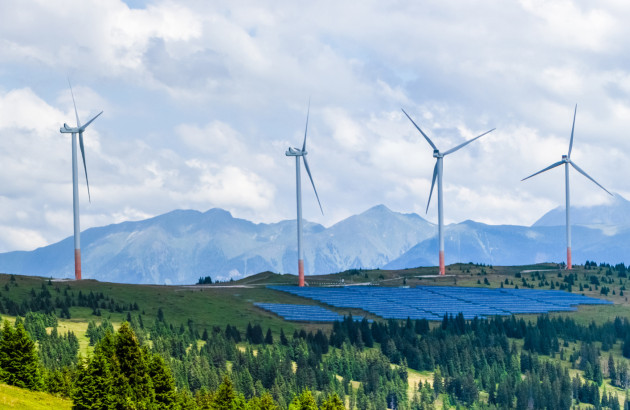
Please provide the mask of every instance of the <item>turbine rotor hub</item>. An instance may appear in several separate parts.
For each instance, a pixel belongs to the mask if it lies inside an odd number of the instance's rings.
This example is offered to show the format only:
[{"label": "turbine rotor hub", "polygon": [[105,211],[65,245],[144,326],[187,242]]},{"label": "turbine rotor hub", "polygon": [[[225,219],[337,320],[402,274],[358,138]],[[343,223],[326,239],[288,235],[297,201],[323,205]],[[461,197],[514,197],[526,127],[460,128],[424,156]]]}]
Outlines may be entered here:
[{"label": "turbine rotor hub", "polygon": [[433,157],[436,158],[440,158],[444,156],[440,153],[440,151],[439,150],[435,149],[433,152]]}]

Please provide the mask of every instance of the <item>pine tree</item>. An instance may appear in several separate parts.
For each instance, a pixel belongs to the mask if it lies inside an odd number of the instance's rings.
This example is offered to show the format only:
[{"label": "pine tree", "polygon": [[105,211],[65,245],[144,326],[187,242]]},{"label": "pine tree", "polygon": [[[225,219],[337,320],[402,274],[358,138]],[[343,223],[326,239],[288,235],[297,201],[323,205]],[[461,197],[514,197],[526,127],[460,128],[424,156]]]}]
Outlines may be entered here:
[{"label": "pine tree", "polygon": [[196,403],[194,398],[192,394],[188,389],[182,389],[177,392],[177,396],[175,409],[188,410],[195,410],[199,408]]},{"label": "pine tree", "polygon": [[418,392],[416,391],[413,396],[412,400],[410,404],[410,409],[413,410],[422,410],[422,406]]},{"label": "pine tree", "polygon": [[155,395],[155,403],[161,408],[173,408],[176,400],[176,391],[175,382],[170,370],[166,366],[162,357],[156,354],[153,354],[149,364],[149,374],[151,378]]},{"label": "pine tree", "polygon": [[336,393],[333,393],[325,399],[320,408],[322,410],[346,410],[342,401]]},{"label": "pine tree", "polygon": [[17,321],[15,330],[6,319],[3,324],[2,337],[0,340],[0,380],[11,385],[32,390],[39,390],[42,386],[42,379],[39,368],[39,359],[37,353],[35,344],[30,338],[21,321]]},{"label": "pine tree", "polygon": [[70,369],[66,368],[62,370],[55,370],[47,372],[44,376],[44,391],[57,395],[68,397],[71,397],[75,373],[72,369],[72,375]]},{"label": "pine tree", "polygon": [[270,393],[266,392],[260,398],[260,405],[259,409],[262,410],[277,410],[278,406],[273,399],[273,398]]},{"label": "pine tree", "polygon": [[136,407],[145,407],[154,400],[154,392],[151,379],[148,373],[148,364],[146,358],[146,352],[141,348],[133,331],[128,323],[124,322],[116,334],[114,342],[114,348],[117,361],[119,374],[115,375],[114,380],[117,397],[117,407],[126,407],[129,402],[136,403]]},{"label": "pine tree", "polygon": [[599,365],[599,361],[598,360],[593,368],[593,380],[598,384],[596,385],[601,386],[603,382],[603,377],[600,364]]},{"label": "pine tree", "polygon": [[253,335],[253,328],[250,322],[248,324],[246,329],[245,338],[248,342],[253,343],[252,339]]},{"label": "pine tree", "polygon": [[611,384],[616,385],[617,374],[614,361],[612,354],[613,353],[610,353],[608,361],[608,373],[611,380]]},{"label": "pine tree", "polygon": [[223,381],[214,396],[213,405],[213,409],[218,410],[232,410],[236,409],[236,394],[234,391],[232,382],[228,375],[225,375]]},{"label": "pine tree", "polygon": [[243,394],[247,398],[252,398],[255,394],[254,380],[251,375],[251,374],[247,368],[246,368],[239,372],[238,373],[238,379],[235,380],[237,387],[238,391]]},{"label": "pine tree", "polygon": [[302,391],[300,395],[295,396],[289,406],[289,410],[318,410],[317,404],[310,390],[307,389]]},{"label": "pine tree", "polygon": [[202,386],[195,394],[196,407],[191,408],[197,408],[205,410],[206,409],[212,409],[212,405],[214,398],[213,393],[209,392]]},{"label": "pine tree", "polygon": [[435,369],[433,380],[433,385],[435,396],[437,396],[443,392],[443,383],[439,366]]},{"label": "pine tree", "polygon": [[278,405],[274,402],[273,398],[270,393],[265,393],[260,397],[254,397],[248,402],[246,406],[246,410],[277,410],[279,409]]},{"label": "pine tree", "polygon": [[264,343],[269,345],[273,344],[273,336],[270,328],[268,328],[264,341]]},{"label": "pine tree", "polygon": [[355,410],[356,406],[357,396],[356,397],[356,392],[352,389],[349,395],[349,406],[348,410]]},{"label": "pine tree", "polygon": [[584,373],[584,378],[588,380],[593,380],[593,370],[591,365],[590,362],[587,362],[585,366]]},{"label": "pine tree", "polygon": [[366,394],[364,389],[363,384],[361,384],[357,392],[356,399],[356,408],[359,410],[366,410],[370,407],[370,402]]},{"label": "pine tree", "polygon": [[253,344],[261,344],[264,342],[264,338],[262,328],[259,324],[255,324],[252,329],[251,342]]},{"label": "pine tree", "polygon": [[72,393],[73,404],[73,408],[78,409],[104,409],[113,408],[115,400],[113,389],[113,381],[107,358],[101,354],[96,354],[87,362],[80,363],[77,368],[77,372]]}]

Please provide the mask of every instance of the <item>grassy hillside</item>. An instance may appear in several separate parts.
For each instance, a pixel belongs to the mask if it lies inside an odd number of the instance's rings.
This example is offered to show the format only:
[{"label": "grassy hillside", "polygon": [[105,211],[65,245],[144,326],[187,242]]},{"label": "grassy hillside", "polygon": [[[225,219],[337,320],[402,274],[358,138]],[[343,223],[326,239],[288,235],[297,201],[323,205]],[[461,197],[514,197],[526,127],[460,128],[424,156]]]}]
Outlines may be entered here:
[{"label": "grassy hillside", "polygon": [[35,392],[4,384],[0,384],[0,408],[4,409],[27,410],[48,410],[52,408],[59,410],[72,409],[72,403],[70,400],[59,398],[49,394],[41,392]]}]

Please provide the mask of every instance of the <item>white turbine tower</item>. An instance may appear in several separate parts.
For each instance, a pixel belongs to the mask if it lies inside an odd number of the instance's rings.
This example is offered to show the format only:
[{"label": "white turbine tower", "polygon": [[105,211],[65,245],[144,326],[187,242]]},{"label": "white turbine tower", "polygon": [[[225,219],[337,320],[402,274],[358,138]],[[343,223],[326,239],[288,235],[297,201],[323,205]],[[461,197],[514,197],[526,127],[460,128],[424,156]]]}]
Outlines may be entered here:
[{"label": "white turbine tower", "polygon": [[75,280],[81,280],[81,265],[80,242],[79,198],[78,191],[78,170],[76,146],[76,135],[79,134],[79,142],[85,173],[89,200],[91,203],[84,148],[83,137],[83,133],[88,126],[99,116],[104,112],[102,111],[85,124],[81,126],[71,85],[69,83],[73,102],[77,124],[76,127],[70,127],[65,122],[60,131],[62,133],[72,133],[71,141],[72,145],[72,169],[73,191],[73,204],[74,226],[74,248],[75,270]]},{"label": "white turbine tower", "polygon": [[300,158],[303,159],[305,168],[307,172],[312,185],[321,211],[323,216],[323,211],[313,180],[306,157],[307,153],[306,148],[306,141],[310,108],[310,101],[307,113],[306,125],[302,149],[289,147],[285,154],[287,156],[294,156],[296,159],[296,188],[297,210],[297,236],[298,258],[298,283],[300,287],[304,287],[304,266],[302,246],[302,215],[301,192],[301,169]]},{"label": "white turbine tower", "polygon": [[565,165],[565,172],[566,218],[566,230],[567,252],[567,269],[572,270],[571,239],[570,210],[570,195],[569,172],[569,165],[586,177],[606,192],[612,196],[612,194],[590,176],[572,161],[570,158],[573,142],[575,121],[577,108],[577,103],[574,110],[574,115],[569,148],[567,155],[562,155],[562,160],[555,163],[546,168],[527,177],[521,180],[523,181],[537,175],[554,168],[563,164]]},{"label": "white turbine tower", "polygon": [[443,158],[447,155],[453,153],[477,139],[495,130],[494,128],[447,151],[441,153],[437,147],[403,109],[402,111],[424,137],[433,149],[433,157],[436,158],[436,163],[434,169],[431,188],[426,210],[428,212],[433,189],[437,178],[438,186],[437,190],[438,200],[438,227],[439,249],[439,274],[444,276],[445,272],[444,245],[443,228],[443,196],[442,187],[443,165]]}]

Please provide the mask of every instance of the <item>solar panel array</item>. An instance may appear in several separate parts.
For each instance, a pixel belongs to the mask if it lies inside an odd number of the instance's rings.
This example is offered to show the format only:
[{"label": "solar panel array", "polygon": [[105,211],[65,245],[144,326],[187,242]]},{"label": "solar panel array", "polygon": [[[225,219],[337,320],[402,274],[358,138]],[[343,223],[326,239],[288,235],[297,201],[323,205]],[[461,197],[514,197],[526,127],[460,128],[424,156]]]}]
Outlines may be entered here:
[{"label": "solar panel array", "polygon": [[[282,304],[272,303],[254,303],[254,305],[283,317],[283,319],[293,321],[320,322],[327,322],[342,321],[344,316],[332,311],[319,306],[309,305]],[[364,318],[361,316],[353,316],[353,320],[360,321]]]},{"label": "solar panel array", "polygon": [[315,300],[339,308],[358,308],[386,319],[418,319],[441,320],[445,314],[454,315],[462,313],[465,319],[503,315],[531,313],[535,314],[556,311],[575,311],[577,305],[590,304],[612,304],[609,301],[555,290],[544,290],[458,287],[436,286],[419,286],[415,288],[403,288],[360,286],[351,286],[332,288],[318,288],[287,286],[270,286],[270,288]]}]

